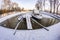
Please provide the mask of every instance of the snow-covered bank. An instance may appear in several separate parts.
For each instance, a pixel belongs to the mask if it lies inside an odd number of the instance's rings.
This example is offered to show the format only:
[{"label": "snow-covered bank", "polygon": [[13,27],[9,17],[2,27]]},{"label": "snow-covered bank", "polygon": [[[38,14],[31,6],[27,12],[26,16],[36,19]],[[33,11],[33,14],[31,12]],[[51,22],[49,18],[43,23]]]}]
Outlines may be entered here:
[{"label": "snow-covered bank", "polygon": [[[13,29],[11,29],[0,26],[0,40],[60,40],[60,22],[56,24],[46,28],[50,29],[48,30],[50,31],[46,31],[46,30],[42,28],[43,29],[30,30],[17,30],[16,34],[14,36],[13,34],[15,30]],[[19,15],[21,13],[19,13],[15,14],[9,15],[0,19],[0,23],[15,16]],[[46,17],[47,17],[47,16],[46,15]]]},{"label": "snow-covered bank", "polygon": [[14,35],[13,36],[14,30],[12,29],[8,29],[0,26],[0,40],[60,40],[60,23],[57,24],[50,27],[48,27],[49,31],[43,30],[45,29],[32,30],[17,30],[16,34]]},{"label": "snow-covered bank", "polygon": [[17,13],[8,15],[2,18],[0,18],[0,23],[6,20],[19,15],[22,13],[18,12]]}]

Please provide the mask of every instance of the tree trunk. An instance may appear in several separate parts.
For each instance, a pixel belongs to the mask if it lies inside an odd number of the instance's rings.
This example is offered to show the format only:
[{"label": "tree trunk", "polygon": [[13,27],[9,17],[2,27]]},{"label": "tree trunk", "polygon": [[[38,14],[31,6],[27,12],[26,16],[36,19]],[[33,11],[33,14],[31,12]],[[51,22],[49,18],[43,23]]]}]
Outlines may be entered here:
[{"label": "tree trunk", "polygon": [[58,15],[58,6],[56,12]]},{"label": "tree trunk", "polygon": [[53,3],[54,7],[53,5],[54,10],[53,8],[53,13],[55,13],[55,8],[56,0],[54,0],[54,5]]},{"label": "tree trunk", "polygon": [[52,0],[50,0],[50,14],[52,11]]},{"label": "tree trunk", "polygon": [[56,6],[57,4],[56,12],[57,15],[58,13],[58,9],[60,4],[58,4],[60,2],[58,0],[57,1]]},{"label": "tree trunk", "polygon": [[44,10],[45,12],[45,0],[44,0],[43,4]]}]

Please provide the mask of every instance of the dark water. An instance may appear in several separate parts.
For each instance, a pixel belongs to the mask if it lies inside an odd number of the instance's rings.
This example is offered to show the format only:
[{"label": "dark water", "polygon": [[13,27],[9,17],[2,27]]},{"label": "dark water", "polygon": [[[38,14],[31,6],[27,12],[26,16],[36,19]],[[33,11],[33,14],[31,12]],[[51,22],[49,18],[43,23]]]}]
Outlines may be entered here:
[{"label": "dark water", "polygon": [[[33,18],[41,24],[46,27],[48,27],[55,24],[59,22],[60,21],[54,18],[47,18],[43,17],[42,19],[37,19],[33,17],[31,17],[31,22],[33,30],[34,29],[39,29],[43,27],[37,24],[37,23],[32,20],[32,18]],[[18,17],[17,15],[16,17],[14,17],[5,21],[2,23],[0,25],[7,28],[14,29],[19,21],[18,20],[17,21]],[[27,30],[27,28],[26,19],[24,18],[18,27],[18,30]]]}]

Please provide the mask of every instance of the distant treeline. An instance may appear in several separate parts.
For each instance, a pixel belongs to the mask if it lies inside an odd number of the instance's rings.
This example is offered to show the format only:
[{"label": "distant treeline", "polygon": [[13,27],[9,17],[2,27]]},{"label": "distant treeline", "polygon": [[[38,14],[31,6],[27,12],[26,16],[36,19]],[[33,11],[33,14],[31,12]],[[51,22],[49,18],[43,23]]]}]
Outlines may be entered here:
[{"label": "distant treeline", "polygon": [[21,12],[22,11],[18,9],[14,10],[16,9],[10,10],[9,10],[3,9],[5,10],[0,10],[0,14],[12,12],[17,11]]}]

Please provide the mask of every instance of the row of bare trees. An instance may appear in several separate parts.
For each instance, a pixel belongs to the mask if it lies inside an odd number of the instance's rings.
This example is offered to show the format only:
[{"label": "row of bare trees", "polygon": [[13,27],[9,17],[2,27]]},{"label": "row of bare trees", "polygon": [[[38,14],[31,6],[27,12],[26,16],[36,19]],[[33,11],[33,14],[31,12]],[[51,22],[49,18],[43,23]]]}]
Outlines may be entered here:
[{"label": "row of bare trees", "polygon": [[[60,5],[59,0],[48,0],[49,1],[50,7],[50,13],[53,13],[58,14],[58,9]],[[48,5],[44,3],[47,1],[47,0],[38,0],[35,6],[36,6],[37,9],[45,10],[45,5]]]},{"label": "row of bare trees", "polygon": [[2,10],[20,10],[21,9],[18,5],[17,3],[13,2],[10,1],[12,0],[4,0],[2,1],[3,3],[1,7]]},{"label": "row of bare trees", "polygon": [[58,5],[59,1],[57,0],[50,0],[50,12],[54,11],[52,12],[57,14],[58,13],[58,9],[59,5],[58,7],[59,3]]},{"label": "row of bare trees", "polygon": [[2,0],[2,6],[1,4],[0,14],[11,12],[16,11],[21,12],[22,11],[22,7],[21,9],[18,4],[15,2],[10,1],[12,0]]}]

